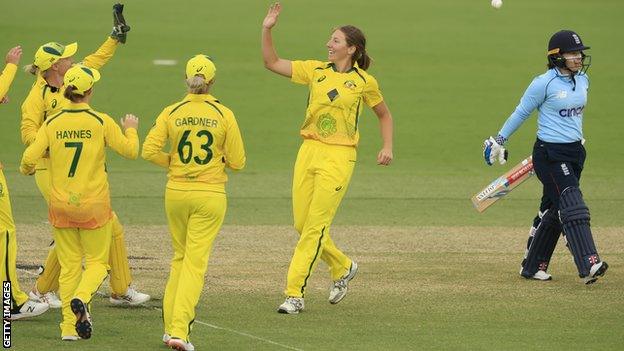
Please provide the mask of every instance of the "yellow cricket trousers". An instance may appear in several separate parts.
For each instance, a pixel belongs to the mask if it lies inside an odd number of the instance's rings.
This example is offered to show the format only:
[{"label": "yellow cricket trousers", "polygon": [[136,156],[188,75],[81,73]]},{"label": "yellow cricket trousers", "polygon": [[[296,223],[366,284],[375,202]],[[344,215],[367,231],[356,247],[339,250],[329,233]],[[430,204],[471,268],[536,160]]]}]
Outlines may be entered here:
[{"label": "yellow cricket trousers", "polygon": [[[112,293],[118,295],[124,295],[132,281],[127,255],[127,251],[125,243],[123,227],[115,213],[113,213],[112,228],[113,232],[110,251],[110,262],[111,272],[109,281]],[[36,288],[41,293],[45,293],[58,290],[58,282],[60,271],[60,266],[55,248],[52,243],[43,270],[36,282]],[[50,187],[49,170],[48,172],[49,160],[47,158],[39,161],[36,169],[35,178],[36,183],[47,204],[49,201]]]},{"label": "yellow cricket trousers", "polygon": [[300,147],[295,164],[292,190],[294,225],[300,236],[292,257],[288,272],[285,295],[295,297],[303,297],[308,280],[320,257],[329,267],[332,280],[339,280],[351,266],[351,260],[336,247],[329,234],[329,229],[337,209],[348,187],[356,161],[356,148],[349,146],[331,145],[307,138]]},{"label": "yellow cricket trousers", "polygon": [[227,202],[225,193],[196,190],[175,190],[167,187],[165,194],[165,205],[174,253],[171,263],[169,279],[167,283],[163,300],[163,318],[165,333],[178,338],[188,341],[195,315],[195,309],[204,285],[204,277],[213,242],[223,222],[226,210]]},{"label": "yellow cricket trousers", "polygon": [[[96,229],[64,228],[53,228],[55,247],[61,268],[59,279],[59,291],[62,304],[62,312],[63,318],[60,325],[62,336],[77,335],[75,328],[76,318],[70,307],[70,301],[74,298],[78,298],[86,304],[89,304],[93,296],[108,274],[109,266],[109,254],[111,245],[112,229],[112,220],[101,227]],[[84,256],[84,271],[81,270]]]},{"label": "yellow cricket trousers", "polygon": [[0,244],[2,253],[0,259],[0,276],[3,281],[11,281],[11,298],[12,308],[22,305],[28,300],[28,296],[21,290],[16,271],[16,265],[17,247],[15,226],[13,218],[8,188],[5,177],[2,170],[2,166],[0,164]]}]

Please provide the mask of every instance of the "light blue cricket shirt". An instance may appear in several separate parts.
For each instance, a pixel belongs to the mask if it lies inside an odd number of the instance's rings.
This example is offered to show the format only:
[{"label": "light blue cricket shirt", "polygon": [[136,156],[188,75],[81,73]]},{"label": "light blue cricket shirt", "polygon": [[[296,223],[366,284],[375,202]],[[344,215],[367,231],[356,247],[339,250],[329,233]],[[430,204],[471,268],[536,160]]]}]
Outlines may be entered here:
[{"label": "light blue cricket shirt", "polygon": [[538,124],[537,137],[542,141],[554,143],[569,143],[579,141],[583,138],[582,128],[583,114],[587,100],[587,94],[589,86],[589,80],[587,74],[579,74],[574,76],[574,80],[569,76],[562,76],[557,69],[553,68],[534,79],[526,90],[514,112],[509,117],[499,132],[499,134],[508,139],[532,113],[536,108],[538,112]]}]

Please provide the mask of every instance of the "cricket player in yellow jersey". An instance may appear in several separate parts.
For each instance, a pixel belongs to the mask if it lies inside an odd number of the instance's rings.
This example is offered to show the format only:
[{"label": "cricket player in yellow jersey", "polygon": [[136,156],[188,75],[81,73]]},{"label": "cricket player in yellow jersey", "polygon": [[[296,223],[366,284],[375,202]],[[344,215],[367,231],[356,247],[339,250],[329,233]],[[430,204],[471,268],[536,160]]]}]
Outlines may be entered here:
[{"label": "cricket player in yellow jersey", "polygon": [[[0,257],[0,277],[3,284],[10,284],[11,320],[16,320],[36,316],[46,312],[49,308],[49,304],[33,301],[29,301],[27,294],[21,290],[17,276],[16,265],[17,248],[15,223],[13,219],[8,187],[3,172],[3,166],[0,161],[0,250],[2,253]],[[22,52],[21,46],[17,46],[9,50],[6,56],[6,65],[0,76],[0,104],[8,103],[7,93],[14,78]]]},{"label": "cricket player in yellow jersey", "polygon": [[333,282],[330,289],[329,302],[335,305],[346,296],[349,281],[356,275],[358,268],[357,264],[336,247],[329,235],[329,229],[337,209],[347,189],[356,161],[356,149],[359,139],[358,124],[364,105],[371,107],[379,119],[383,145],[377,156],[378,165],[389,165],[392,160],[392,116],[384,101],[375,78],[366,72],[371,61],[365,49],[366,40],[362,32],[354,26],[342,26],[333,31],[327,44],[328,61],[291,61],[279,58],[273,45],[271,30],[275,25],[281,10],[281,4],[275,3],[270,8],[263,22],[262,35],[262,50],[265,67],[278,74],[291,78],[292,83],[308,85],[309,96],[305,119],[300,131],[304,140],[295,163],[292,189],[294,225],[300,236],[293,255],[287,275],[286,301],[277,308],[279,313],[296,314],[303,310],[305,290],[309,278],[320,258],[328,264]]},{"label": "cricket player in yellow jersey", "polygon": [[[204,284],[204,277],[212,244],[222,224],[226,210],[225,184],[227,180],[225,167],[238,171],[244,167],[246,159],[241,135],[234,114],[209,93],[214,81],[216,69],[210,58],[204,55],[196,55],[188,61],[186,68],[186,81],[189,93],[183,100],[165,108],[157,118],[143,145],[142,157],[158,165],[168,168],[168,180],[165,193],[165,205],[174,251],[170,273],[163,300],[164,342],[170,347],[177,350],[195,350],[189,339],[197,303]],[[168,153],[161,151],[167,142],[172,146]]]},{"label": "cricket player in yellow jersey", "polygon": [[[49,117],[58,113],[70,103],[63,95],[63,78],[66,71],[73,65],[73,58],[78,48],[77,43],[62,45],[58,43],[53,42],[42,45],[36,52],[34,62],[30,67],[30,72],[38,77],[22,106],[21,136],[23,143],[27,146],[33,143],[38,130]],[[110,302],[115,305],[138,305],[149,300],[151,296],[139,292],[130,286],[132,280],[127,257],[127,250],[125,245],[123,227],[114,213],[113,236],[111,251],[111,269],[110,284],[112,292]],[[30,293],[31,299],[49,303],[52,308],[60,308],[61,304],[54,292],[58,289],[58,277],[60,269],[55,248],[52,245],[42,272]],[[96,52],[84,58],[82,64],[90,68],[99,69],[106,64],[114,54],[119,43],[124,43],[129,29],[122,16],[123,5],[117,4],[113,8],[114,25],[112,34]],[[50,196],[49,161],[47,155],[39,161],[36,169],[35,178],[37,186],[48,204]]]},{"label": "cricket player in yellow jersey", "polygon": [[[105,146],[109,147],[126,158],[137,159],[139,150],[139,142],[137,134],[138,120],[134,115],[128,115],[121,121],[124,128],[124,134],[110,116],[92,109],[89,105],[93,92],[93,85],[101,78],[98,71],[83,65],[74,65],[64,75],[64,96],[70,101],[61,112],[49,117],[38,130],[35,140],[24,152],[20,168],[23,175],[35,172],[39,159],[49,152],[50,195],[49,202],[49,220],[53,227],[56,250],[61,269],[59,280],[63,319],[60,325],[62,340],[74,341],[79,338],[87,339],[91,337],[92,329],[88,305],[96,291],[108,274],[114,216],[112,211],[105,162]],[[85,269],[82,273],[83,257]]]}]

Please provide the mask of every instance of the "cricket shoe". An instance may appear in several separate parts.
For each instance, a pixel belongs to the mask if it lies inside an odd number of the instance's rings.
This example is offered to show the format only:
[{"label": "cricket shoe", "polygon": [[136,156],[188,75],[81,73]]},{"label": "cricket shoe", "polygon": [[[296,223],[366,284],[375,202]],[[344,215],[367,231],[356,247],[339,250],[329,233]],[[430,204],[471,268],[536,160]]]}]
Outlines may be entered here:
[{"label": "cricket shoe", "polygon": [[163,343],[166,345],[168,345],[169,340],[171,340],[171,336],[167,333],[165,333],[162,338]]},{"label": "cricket shoe", "polygon": [[330,289],[329,298],[329,302],[332,304],[336,304],[340,302],[346,295],[348,290],[348,285],[349,281],[353,279],[357,273],[358,269],[358,266],[356,262],[352,262],[351,266],[348,271],[343,277],[338,280],[334,281]]},{"label": "cricket shoe", "polygon": [[80,340],[80,337],[75,335],[65,335],[67,336],[62,336],[62,341],[76,341]]},{"label": "cricket shoe", "polygon": [[193,344],[189,342],[185,342],[184,340],[177,338],[173,337],[169,339],[168,344],[169,347],[174,350],[183,351],[193,351],[195,350]]},{"label": "cricket shoe", "polygon": [[597,281],[599,277],[604,275],[608,268],[608,264],[603,261],[592,265],[589,276],[583,278],[584,283],[587,285],[592,284]]},{"label": "cricket shoe", "polygon": [[527,279],[539,280],[540,281],[547,281],[552,280],[552,275],[543,270],[538,270],[535,274],[531,276],[526,274],[523,274],[523,268],[521,268],[520,273],[520,275]]},{"label": "cricket shoe", "polygon": [[29,297],[31,301],[46,303],[51,307],[49,308],[57,309],[62,307],[62,303],[54,291],[51,291],[44,294],[39,293],[39,292],[35,286],[29,293]]},{"label": "cricket shoe", "polygon": [[278,313],[287,314],[297,314],[302,311],[304,310],[304,300],[303,298],[293,297],[287,297],[284,303],[281,304],[278,309]]},{"label": "cricket shoe", "polygon": [[129,286],[126,293],[122,295],[111,294],[109,300],[111,304],[117,306],[121,306],[125,305],[134,306],[142,304],[150,300],[151,296],[140,292]]},{"label": "cricket shoe", "polygon": [[11,310],[11,315],[10,320],[16,320],[33,317],[40,315],[47,311],[51,307],[46,303],[32,301],[28,300],[23,304]]},{"label": "cricket shoe", "polygon": [[79,337],[83,339],[89,339],[92,334],[92,323],[90,314],[88,310],[88,306],[84,302],[77,298],[71,299],[70,305],[72,312],[75,314],[77,321],[75,325],[76,331]]}]

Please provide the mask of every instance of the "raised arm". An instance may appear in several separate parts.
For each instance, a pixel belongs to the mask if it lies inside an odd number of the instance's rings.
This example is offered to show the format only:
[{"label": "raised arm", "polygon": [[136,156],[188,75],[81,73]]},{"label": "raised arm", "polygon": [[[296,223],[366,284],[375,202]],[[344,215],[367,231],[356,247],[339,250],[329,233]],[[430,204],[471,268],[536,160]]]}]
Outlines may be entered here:
[{"label": "raised arm", "polygon": [[20,45],[9,50],[6,56],[6,65],[3,71],[0,75],[0,103],[3,103],[5,101],[5,97],[8,92],[10,86],[13,81],[22,52]]},{"label": "raised arm", "polygon": [[138,157],[139,149],[139,140],[137,132],[139,122],[137,117],[131,114],[127,114],[121,121],[121,125],[123,126],[124,132],[122,133],[121,129],[113,119],[104,115],[105,138],[107,146],[115,151],[122,156],[129,159],[135,159]]},{"label": "raised arm", "polygon": [[273,3],[270,7],[262,25],[262,50],[264,65],[266,68],[274,72],[289,78],[292,76],[292,63],[290,60],[286,60],[279,57],[274,47],[272,37],[271,29],[276,25],[278,17],[281,11],[281,3]]},{"label": "raised arm", "polygon": [[119,42],[115,39],[109,37],[94,53],[84,58],[82,63],[86,66],[97,69],[99,69],[106,64],[115,53]]}]

